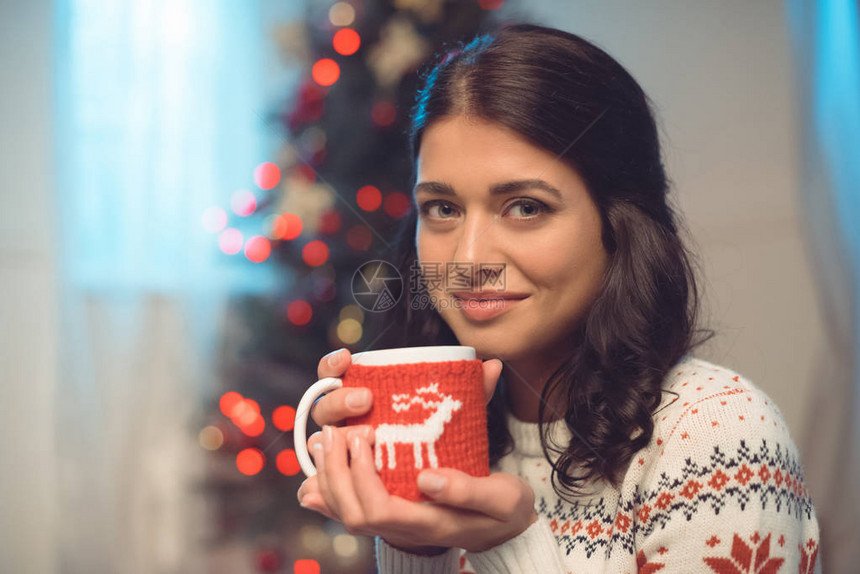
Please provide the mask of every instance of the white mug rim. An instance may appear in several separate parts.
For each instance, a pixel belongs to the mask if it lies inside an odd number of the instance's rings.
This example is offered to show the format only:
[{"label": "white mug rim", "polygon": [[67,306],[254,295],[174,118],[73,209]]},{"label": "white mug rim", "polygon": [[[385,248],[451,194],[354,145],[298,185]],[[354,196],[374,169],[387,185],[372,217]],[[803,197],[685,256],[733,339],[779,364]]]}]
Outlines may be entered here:
[{"label": "white mug rim", "polygon": [[475,347],[455,345],[440,345],[436,346],[423,346],[382,349],[351,354],[351,363],[367,366],[383,366],[401,364],[411,364],[425,362],[445,362],[476,359]]}]

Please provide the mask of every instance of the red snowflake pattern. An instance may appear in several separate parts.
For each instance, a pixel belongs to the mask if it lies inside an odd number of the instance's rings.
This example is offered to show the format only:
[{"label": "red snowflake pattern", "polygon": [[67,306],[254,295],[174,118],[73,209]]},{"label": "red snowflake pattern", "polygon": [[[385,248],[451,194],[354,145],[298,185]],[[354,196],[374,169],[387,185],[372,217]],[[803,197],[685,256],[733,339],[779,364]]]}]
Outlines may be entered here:
[{"label": "red snowflake pattern", "polygon": [[770,543],[771,535],[769,534],[763,540],[756,531],[750,538],[754,544],[750,546],[736,534],[734,534],[730,558],[724,557],[703,557],[704,562],[715,572],[719,574],[777,574],[786,559],[770,556]]}]

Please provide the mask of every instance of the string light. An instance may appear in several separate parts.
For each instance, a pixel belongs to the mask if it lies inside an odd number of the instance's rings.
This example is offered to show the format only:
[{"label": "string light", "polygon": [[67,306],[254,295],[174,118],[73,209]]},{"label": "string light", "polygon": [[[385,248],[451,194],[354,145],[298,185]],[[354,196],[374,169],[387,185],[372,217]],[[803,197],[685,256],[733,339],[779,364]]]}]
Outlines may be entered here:
[{"label": "string light", "polygon": [[254,173],[254,180],[257,186],[264,190],[269,190],[273,188],[279,183],[281,176],[280,169],[276,164],[269,162],[264,162],[256,167]]},{"label": "string light", "polygon": [[339,534],[334,537],[332,545],[335,553],[342,557],[347,558],[354,557],[358,550],[358,542],[354,536],[347,534]]},{"label": "string light", "polygon": [[313,169],[309,165],[302,164],[295,168],[292,173],[292,177],[296,177],[313,184],[316,180],[316,175]]},{"label": "string light", "polygon": [[249,190],[238,190],[232,194],[230,202],[232,211],[238,215],[244,217],[252,214],[256,208],[256,198]]},{"label": "string light", "polygon": [[356,194],[356,200],[359,207],[366,211],[373,211],[379,208],[382,202],[381,192],[375,186],[369,185],[365,185],[358,190]]},{"label": "string light", "polygon": [[353,249],[359,251],[366,251],[370,246],[372,242],[372,232],[365,226],[360,224],[354,226],[348,230],[346,239],[349,246]]},{"label": "string light", "polygon": [[306,301],[298,300],[290,303],[287,307],[287,317],[290,322],[298,326],[306,325],[311,319],[313,314],[311,306]]},{"label": "string light", "polygon": [[295,476],[301,469],[297,459],[296,452],[292,449],[284,449],[276,456],[276,466],[281,473],[287,476]]},{"label": "string light", "polygon": [[294,562],[293,571],[294,574],[320,574],[320,565],[316,560],[308,559],[301,559]]},{"label": "string light", "polygon": [[335,233],[340,229],[342,221],[340,213],[335,209],[329,209],[320,216],[318,231],[325,234],[331,234]]},{"label": "string light", "polygon": [[303,248],[302,255],[304,261],[307,265],[315,267],[323,264],[327,261],[329,254],[329,250],[327,244],[320,240],[312,240]]},{"label": "string light", "polygon": [[281,431],[291,431],[294,427],[296,410],[292,407],[287,405],[283,405],[278,407],[273,411],[272,420],[274,426]]},{"label": "string light", "polygon": [[294,239],[300,235],[302,231],[303,225],[301,218],[297,215],[293,213],[284,213],[276,218],[272,230],[272,237],[275,239],[290,240]]},{"label": "string light", "polygon": [[329,9],[329,21],[335,26],[349,26],[355,21],[355,10],[348,2],[337,2]]},{"label": "string light", "polygon": [[241,250],[243,242],[243,237],[241,232],[234,228],[227,228],[219,234],[218,243],[219,247],[223,253],[230,255],[236,254]]},{"label": "string light", "polygon": [[364,313],[359,306],[350,304],[345,306],[340,310],[339,315],[339,320],[351,319],[355,320],[360,323],[362,323],[364,318]]},{"label": "string light", "polygon": [[302,546],[312,553],[321,553],[327,550],[330,543],[329,538],[323,529],[315,524],[309,524],[301,527],[299,537]]},{"label": "string light", "polygon": [[354,30],[348,28],[344,28],[335,33],[332,41],[333,47],[337,53],[346,56],[352,55],[359,49],[361,42],[360,35]]},{"label": "string light", "polygon": [[339,77],[340,73],[340,67],[334,60],[327,58],[322,58],[315,63],[312,68],[312,77],[320,86],[329,86],[335,83]]},{"label": "string light", "polygon": [[250,476],[258,474],[263,468],[265,461],[264,455],[259,449],[253,448],[246,448],[238,453],[236,457],[236,464],[239,471],[243,474]]},{"label": "string light", "polygon": [[239,403],[243,401],[242,395],[234,391],[230,391],[223,394],[219,401],[219,406],[222,413],[227,417],[231,417],[233,411]]},{"label": "string light", "polygon": [[360,340],[363,332],[362,325],[354,319],[346,319],[339,322],[337,329],[338,338],[346,344],[353,344]]},{"label": "string light", "polygon": [[199,432],[198,441],[201,447],[207,450],[213,451],[216,450],[222,446],[224,441],[224,437],[221,430],[215,426],[210,425],[205,427]]},{"label": "string light", "polygon": [[267,239],[261,236],[255,236],[248,239],[245,246],[245,255],[251,262],[260,263],[266,260],[269,256],[271,252],[271,244]]},{"label": "string light", "polygon": [[391,125],[395,121],[397,114],[395,106],[391,103],[387,101],[379,101],[374,103],[371,109],[371,116],[373,121],[376,125],[383,126]]},{"label": "string light", "polygon": [[404,216],[408,213],[410,206],[410,200],[405,194],[398,192],[393,192],[386,196],[383,209],[389,216],[397,218]]},{"label": "string light", "polygon": [[203,226],[206,231],[212,233],[216,233],[224,229],[227,223],[227,213],[220,207],[216,206],[212,206],[204,210],[202,217]]},{"label": "string light", "polygon": [[240,426],[240,430],[245,434],[252,437],[258,436],[264,432],[265,428],[265,419],[259,414],[255,414],[249,423]]}]

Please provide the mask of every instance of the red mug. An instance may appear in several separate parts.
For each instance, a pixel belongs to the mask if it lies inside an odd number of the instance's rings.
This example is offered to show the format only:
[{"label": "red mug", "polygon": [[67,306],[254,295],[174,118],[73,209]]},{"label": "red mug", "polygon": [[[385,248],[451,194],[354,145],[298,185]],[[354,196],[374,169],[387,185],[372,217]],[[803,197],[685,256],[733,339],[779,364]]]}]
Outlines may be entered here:
[{"label": "red mug", "polygon": [[381,479],[390,493],[415,501],[431,501],[417,487],[417,475],[426,468],[455,468],[473,476],[482,477],[489,475],[489,457],[482,361],[476,358],[474,347],[456,346],[428,346],[377,350],[352,354],[352,363],[340,378],[330,377],[319,380],[306,391],[297,407],[294,431],[295,452],[303,472],[309,477],[317,473],[307,451],[306,428],[310,408],[318,397],[337,388],[368,387],[374,396],[371,409],[364,415],[346,418],[346,425],[371,425],[374,430],[374,461]]}]

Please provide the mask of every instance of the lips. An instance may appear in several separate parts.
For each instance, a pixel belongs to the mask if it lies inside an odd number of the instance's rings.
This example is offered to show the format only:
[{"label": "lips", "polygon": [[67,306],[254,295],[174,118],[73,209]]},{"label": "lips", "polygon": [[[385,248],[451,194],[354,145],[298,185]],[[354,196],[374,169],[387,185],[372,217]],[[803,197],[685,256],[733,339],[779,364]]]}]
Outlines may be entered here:
[{"label": "lips", "polygon": [[514,300],[523,299],[529,296],[529,294],[504,291],[483,291],[479,292],[460,291],[450,293],[455,297],[464,300],[491,300],[510,299]]},{"label": "lips", "polygon": [[457,306],[463,315],[474,322],[485,322],[505,313],[520,304],[522,300],[528,298],[528,294],[505,292],[456,292],[452,294],[456,300],[462,303]]}]

